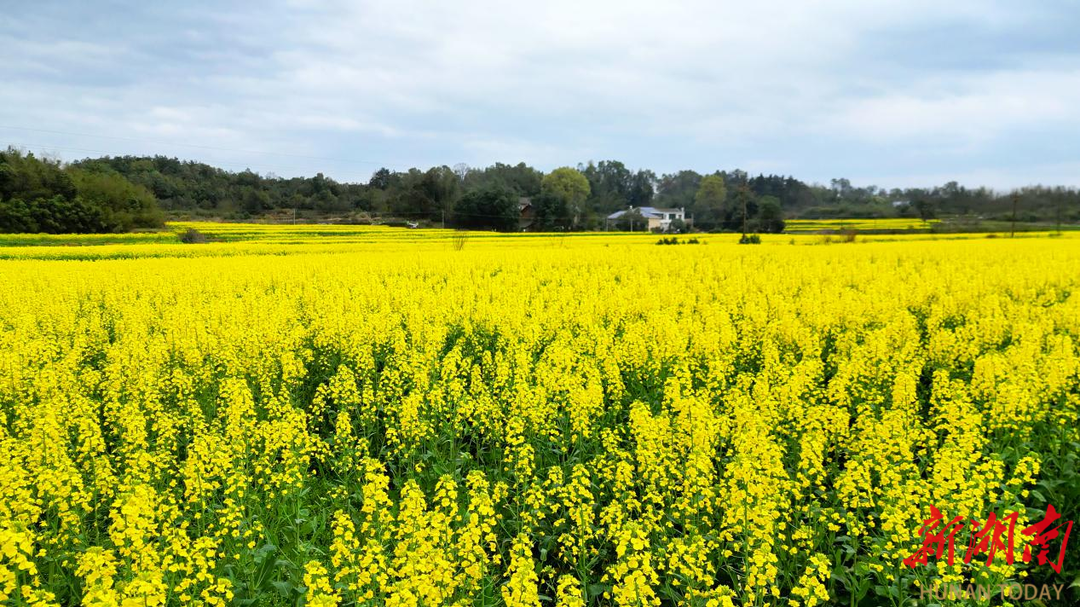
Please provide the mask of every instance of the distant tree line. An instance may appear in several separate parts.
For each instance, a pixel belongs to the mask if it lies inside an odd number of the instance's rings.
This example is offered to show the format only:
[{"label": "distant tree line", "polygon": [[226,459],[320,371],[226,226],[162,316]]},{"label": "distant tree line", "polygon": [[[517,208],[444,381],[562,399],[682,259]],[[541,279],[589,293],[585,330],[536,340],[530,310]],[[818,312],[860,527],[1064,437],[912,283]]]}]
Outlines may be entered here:
[{"label": "distant tree line", "polygon": [[659,175],[647,169],[632,170],[619,161],[607,160],[560,168],[546,174],[523,163],[474,168],[462,164],[404,171],[376,170],[367,183],[342,183],[324,176],[283,178],[246,171],[232,173],[197,162],[160,157],[109,157],[76,162],[75,167],[106,166],[153,192],[164,211],[200,213],[227,218],[243,218],[283,210],[332,215],[360,213],[461,227],[514,230],[518,224],[518,200],[528,198],[533,212],[532,230],[603,230],[607,215],[631,207],[684,208],[698,231],[740,231],[745,223],[753,231],[777,231],[785,218],[821,219],[851,217],[865,218],[966,216],[1002,220],[1011,219],[1014,193],[1018,198],[1018,221],[1080,221],[1080,193],[1075,188],[1034,186],[1005,194],[984,188],[969,189],[952,182],[933,188],[884,189],[874,186],[854,187],[848,179],[834,179],[828,185],[806,183],[788,175],[751,175],[741,169],[704,174],[689,170]]},{"label": "distant tree line", "polygon": [[58,161],[40,158],[12,148],[0,151],[0,232],[13,233],[95,233],[126,232],[136,228],[154,228],[163,226],[163,216],[152,193],[145,187],[133,183],[107,165],[88,167],[64,166]]},{"label": "distant tree line", "polygon": [[[6,232],[14,226],[48,232],[74,225],[88,231],[131,229],[161,222],[157,207],[169,215],[242,219],[292,211],[302,217],[377,217],[471,229],[566,231],[625,227],[641,214],[628,214],[615,223],[605,220],[610,213],[632,207],[684,208],[688,221],[674,223],[676,230],[782,232],[785,219],[869,218],[966,216],[994,220],[1012,220],[1015,206],[1018,221],[1080,222],[1080,193],[1076,188],[1034,186],[1002,194],[985,188],[969,189],[952,182],[933,188],[884,189],[875,186],[855,187],[846,179],[834,179],[828,185],[806,183],[788,175],[751,175],[740,169],[703,174],[690,170],[658,175],[647,169],[632,170],[619,161],[607,160],[556,169],[546,174],[523,163],[474,168],[462,164],[404,171],[376,170],[366,183],[342,183],[325,176],[283,178],[249,171],[231,172],[201,163],[162,156],[144,157],[127,156],[86,159],[65,166],[8,149],[0,159],[0,197]],[[33,186],[15,186],[6,173],[40,176],[19,180],[46,184],[33,191]],[[522,209],[527,207],[529,221],[522,222]]]}]

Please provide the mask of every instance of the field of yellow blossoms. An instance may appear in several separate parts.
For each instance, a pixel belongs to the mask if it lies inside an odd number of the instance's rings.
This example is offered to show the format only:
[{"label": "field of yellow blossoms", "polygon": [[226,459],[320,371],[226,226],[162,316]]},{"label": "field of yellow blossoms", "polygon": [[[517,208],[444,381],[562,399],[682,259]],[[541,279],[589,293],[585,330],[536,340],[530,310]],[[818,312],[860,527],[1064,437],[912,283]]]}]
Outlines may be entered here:
[{"label": "field of yellow blossoms", "polygon": [[[1066,519],[1079,519],[1080,369],[1080,237],[883,238],[825,245],[818,237],[766,236],[761,246],[739,246],[732,235],[703,236],[698,244],[659,246],[647,235],[512,235],[330,226],[199,226],[212,242],[185,246],[172,235],[0,242],[0,597],[5,605],[241,605],[776,606],[953,604],[919,597],[920,589],[943,584],[1074,583],[1080,539],[1067,549],[1062,573],[1020,559],[1026,540],[1017,533],[1015,559],[965,563],[959,534],[956,562],[907,567],[901,562],[923,545],[918,530],[933,505],[952,518],[1019,512],[1018,528],[1041,518],[1050,504]],[[1073,586],[1059,600],[1078,600]]]}]

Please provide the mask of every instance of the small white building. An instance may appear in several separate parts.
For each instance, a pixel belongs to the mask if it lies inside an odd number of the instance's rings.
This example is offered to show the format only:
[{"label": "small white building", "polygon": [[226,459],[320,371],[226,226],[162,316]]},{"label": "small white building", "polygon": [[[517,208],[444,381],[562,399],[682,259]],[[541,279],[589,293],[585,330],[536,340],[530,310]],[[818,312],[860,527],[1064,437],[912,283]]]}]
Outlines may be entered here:
[{"label": "small white building", "polygon": [[647,206],[637,207],[630,206],[627,210],[618,211],[607,216],[607,224],[609,225],[615,222],[626,214],[636,210],[646,220],[647,225],[641,227],[651,230],[658,230],[665,232],[669,230],[671,222],[677,219],[681,221],[686,221],[684,208],[659,208]]}]

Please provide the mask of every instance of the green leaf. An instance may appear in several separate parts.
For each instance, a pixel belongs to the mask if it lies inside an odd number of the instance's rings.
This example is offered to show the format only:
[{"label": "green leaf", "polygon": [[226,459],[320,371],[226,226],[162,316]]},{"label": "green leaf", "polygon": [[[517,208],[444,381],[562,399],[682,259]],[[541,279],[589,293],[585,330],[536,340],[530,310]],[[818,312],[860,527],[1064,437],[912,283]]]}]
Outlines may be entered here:
[{"label": "green leaf", "polygon": [[297,588],[289,581],[275,581],[270,583],[278,592],[283,597],[289,597]]}]

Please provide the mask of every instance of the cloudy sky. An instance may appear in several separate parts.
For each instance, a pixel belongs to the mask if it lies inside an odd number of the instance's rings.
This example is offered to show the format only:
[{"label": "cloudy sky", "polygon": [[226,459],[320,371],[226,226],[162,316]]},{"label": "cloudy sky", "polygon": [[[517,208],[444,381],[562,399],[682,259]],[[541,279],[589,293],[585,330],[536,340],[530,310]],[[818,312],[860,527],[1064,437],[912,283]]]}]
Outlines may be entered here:
[{"label": "cloudy sky", "polygon": [[484,2],[301,0],[278,2],[7,0],[0,15],[0,142],[70,160],[87,156],[160,153],[279,175],[323,173],[342,180],[365,180],[377,168],[525,161],[542,169],[607,158],[658,171],[732,169],[790,174],[811,182],[846,176],[859,185],[899,186],[939,184],[951,180],[1002,188],[1038,183],[1080,185],[1080,4],[1071,0],[973,1],[759,0],[755,2],[663,0]]}]

